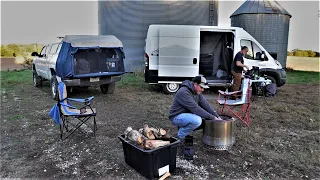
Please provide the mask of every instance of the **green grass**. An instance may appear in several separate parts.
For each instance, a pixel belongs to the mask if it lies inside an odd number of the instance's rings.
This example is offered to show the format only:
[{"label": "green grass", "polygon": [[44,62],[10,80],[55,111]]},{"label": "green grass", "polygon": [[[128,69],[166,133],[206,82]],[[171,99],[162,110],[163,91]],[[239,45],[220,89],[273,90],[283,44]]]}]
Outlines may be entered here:
[{"label": "green grass", "polygon": [[16,115],[12,115],[8,117],[8,120],[17,120],[25,118],[21,115],[17,114]]},{"label": "green grass", "polygon": [[287,71],[287,84],[306,84],[319,83],[320,72],[316,72],[300,71]]},{"label": "green grass", "polygon": [[15,85],[28,84],[32,84],[32,70],[22,70],[20,71],[1,71],[0,73],[1,87],[5,87],[3,88],[10,87]]},{"label": "green grass", "polygon": [[134,72],[136,73],[128,73],[122,76],[122,77],[121,81],[117,82],[116,85],[118,88],[122,88],[126,86],[129,86],[142,88],[146,88],[148,87],[148,83],[145,83],[144,80],[144,76],[143,72],[139,71]]},{"label": "green grass", "polygon": [[[19,71],[1,71],[1,86],[5,88],[10,87],[15,85],[32,84],[32,70],[23,70]],[[319,83],[320,72],[295,71],[287,71],[287,84],[306,84]],[[144,76],[143,72],[138,71],[134,73],[130,73],[123,75],[122,80],[116,83],[117,88],[122,88],[127,86],[143,88],[147,88],[149,84],[144,82]]]}]

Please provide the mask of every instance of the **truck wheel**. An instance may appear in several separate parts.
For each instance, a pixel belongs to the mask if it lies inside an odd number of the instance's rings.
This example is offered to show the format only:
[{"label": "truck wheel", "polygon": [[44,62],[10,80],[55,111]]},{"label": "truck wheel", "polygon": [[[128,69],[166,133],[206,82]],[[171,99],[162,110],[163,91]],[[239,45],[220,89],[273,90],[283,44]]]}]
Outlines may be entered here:
[{"label": "truck wheel", "polygon": [[42,78],[40,76],[39,77],[35,71],[33,73],[33,83],[34,87],[38,87],[42,86]]},{"label": "truck wheel", "polygon": [[58,97],[58,83],[55,75],[53,75],[51,79],[51,97],[55,100],[59,100]]},{"label": "truck wheel", "polygon": [[175,83],[166,83],[168,84],[163,84],[163,89],[164,93],[169,94],[175,93],[177,92],[179,88],[179,84]]},{"label": "truck wheel", "polygon": [[109,83],[111,84],[106,84],[100,85],[101,92],[104,94],[108,94],[106,93],[110,94],[113,94],[115,90],[115,83]]}]

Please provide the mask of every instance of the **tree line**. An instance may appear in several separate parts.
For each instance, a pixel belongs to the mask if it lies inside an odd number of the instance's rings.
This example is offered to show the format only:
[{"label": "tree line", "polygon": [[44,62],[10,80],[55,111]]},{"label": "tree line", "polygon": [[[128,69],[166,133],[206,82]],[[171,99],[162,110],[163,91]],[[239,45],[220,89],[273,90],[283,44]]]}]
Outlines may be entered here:
[{"label": "tree line", "polygon": [[1,45],[1,57],[8,57],[25,56],[31,56],[29,55],[33,52],[40,52],[43,46],[44,45],[33,43],[35,44],[15,44]]},{"label": "tree line", "polygon": [[[9,57],[24,56],[28,56],[33,52],[40,52],[43,46],[44,45],[33,43],[35,44],[15,44],[1,45],[1,57]],[[311,50],[307,50],[293,49],[292,51],[288,51],[287,54],[289,56],[311,57],[320,57],[319,54],[319,52],[316,52]]]},{"label": "tree line", "polygon": [[307,57],[320,57],[319,54],[319,52],[316,52],[311,50],[307,50],[293,49],[292,51],[288,51],[287,54],[288,56],[292,56]]}]

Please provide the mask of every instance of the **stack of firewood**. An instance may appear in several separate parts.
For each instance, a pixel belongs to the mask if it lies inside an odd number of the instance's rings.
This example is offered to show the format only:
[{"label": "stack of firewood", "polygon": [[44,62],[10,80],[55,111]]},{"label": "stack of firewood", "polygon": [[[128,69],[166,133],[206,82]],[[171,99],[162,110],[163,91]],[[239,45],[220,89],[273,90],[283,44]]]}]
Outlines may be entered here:
[{"label": "stack of firewood", "polygon": [[149,149],[147,150],[153,149],[170,144],[170,140],[171,136],[167,133],[167,131],[161,128],[156,128],[150,127],[146,124],[143,128],[139,129],[139,131],[132,129],[132,127],[128,127],[125,131],[125,138],[131,142],[135,144],[144,149]]}]

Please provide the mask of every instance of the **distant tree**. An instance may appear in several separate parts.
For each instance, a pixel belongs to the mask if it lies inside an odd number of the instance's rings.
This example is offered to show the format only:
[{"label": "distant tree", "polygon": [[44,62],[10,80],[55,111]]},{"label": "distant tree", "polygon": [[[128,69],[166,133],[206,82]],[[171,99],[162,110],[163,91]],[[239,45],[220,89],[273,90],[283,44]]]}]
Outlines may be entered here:
[{"label": "distant tree", "polygon": [[8,44],[7,47],[9,50],[10,48],[11,52],[12,50],[14,55],[12,56],[17,56],[21,54],[22,54],[22,50],[19,45],[15,44]]},{"label": "distant tree", "polygon": [[316,54],[317,53],[311,50],[307,50],[308,56],[309,57],[315,57]]},{"label": "distant tree", "polygon": [[12,57],[13,55],[13,51],[5,46],[6,45],[1,45],[1,57]]},{"label": "distant tree", "polygon": [[303,58],[304,57],[308,57],[309,55],[307,51],[302,51]]},{"label": "distant tree", "polygon": [[294,56],[294,53],[292,52],[288,52],[287,55],[290,56]]},{"label": "distant tree", "polygon": [[297,50],[293,52],[294,54],[294,56],[301,56],[299,57],[303,56],[303,52],[301,50]]}]

